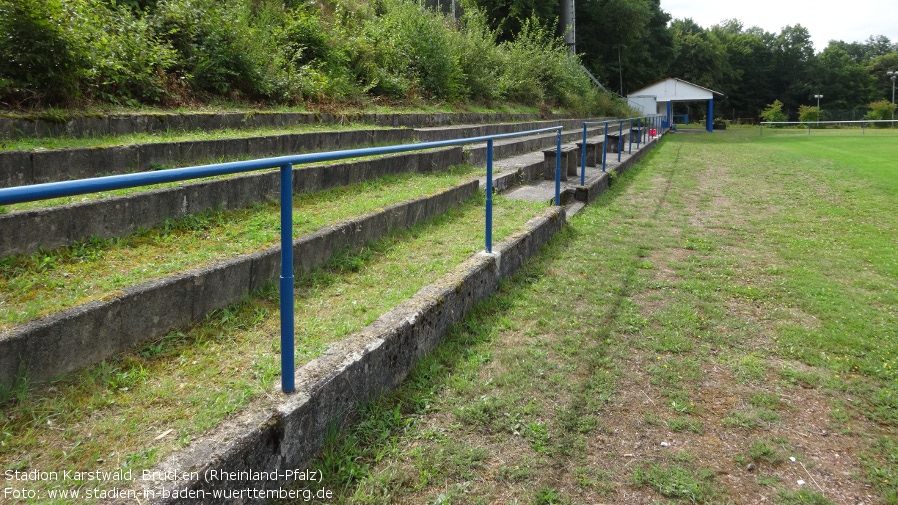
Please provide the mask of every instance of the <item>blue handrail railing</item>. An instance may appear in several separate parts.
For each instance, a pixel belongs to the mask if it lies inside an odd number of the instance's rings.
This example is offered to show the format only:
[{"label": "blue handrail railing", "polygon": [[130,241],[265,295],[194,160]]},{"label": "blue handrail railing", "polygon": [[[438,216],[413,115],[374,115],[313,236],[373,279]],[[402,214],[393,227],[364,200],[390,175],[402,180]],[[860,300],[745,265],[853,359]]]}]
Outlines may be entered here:
[{"label": "blue handrail railing", "polygon": [[294,323],[293,230],[292,173],[295,165],[454,146],[483,142],[487,142],[487,159],[485,235],[486,252],[492,253],[492,154],[494,140],[532,135],[556,131],[556,169],[555,204],[560,206],[560,170],[562,125],[526,131],[448,140],[285,156],[118,175],[6,188],[0,188],[0,206],[68,196],[72,196],[215,176],[227,175],[274,168],[280,168],[280,217],[281,237],[280,311],[282,392],[289,393],[294,391]]},{"label": "blue handrail railing", "polygon": [[[630,131],[632,131],[633,120],[637,120],[637,125],[642,125],[642,121],[645,120],[650,124],[654,125],[660,116],[653,115],[633,118],[583,122],[582,133],[581,163],[580,178],[580,184],[585,186],[586,151],[587,135],[588,126],[597,125],[604,125],[604,136],[602,158],[602,172],[606,171],[607,148],[608,134],[608,125],[614,122],[618,122],[618,144],[617,148],[618,160],[620,163],[623,144],[623,136],[621,135],[624,121],[628,121]],[[643,128],[638,126],[640,137],[637,141],[637,150],[639,149]],[[632,134],[629,138],[628,154],[632,154]]]}]

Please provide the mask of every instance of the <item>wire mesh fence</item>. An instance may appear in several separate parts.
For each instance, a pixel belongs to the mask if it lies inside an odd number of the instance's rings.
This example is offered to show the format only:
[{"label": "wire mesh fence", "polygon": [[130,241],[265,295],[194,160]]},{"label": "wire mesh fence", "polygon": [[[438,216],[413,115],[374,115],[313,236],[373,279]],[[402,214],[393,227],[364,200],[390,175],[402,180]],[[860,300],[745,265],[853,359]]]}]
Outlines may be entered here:
[{"label": "wire mesh fence", "polygon": [[759,126],[759,135],[765,135],[875,135],[898,136],[898,120],[865,120],[843,121],[822,121],[794,121],[772,122],[761,122]]}]

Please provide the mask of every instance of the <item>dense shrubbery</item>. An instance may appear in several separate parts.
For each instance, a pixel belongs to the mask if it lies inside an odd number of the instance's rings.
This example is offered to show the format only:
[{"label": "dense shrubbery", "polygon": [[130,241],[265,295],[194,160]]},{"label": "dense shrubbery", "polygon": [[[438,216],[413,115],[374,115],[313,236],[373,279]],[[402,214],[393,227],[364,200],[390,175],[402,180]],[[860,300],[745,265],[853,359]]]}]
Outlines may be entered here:
[{"label": "dense shrubbery", "polygon": [[[866,119],[875,120],[892,120],[896,109],[896,105],[887,100],[880,100],[869,104],[869,111],[865,116]],[[882,128],[891,126],[889,123],[875,123],[875,126]]]},{"label": "dense shrubbery", "polygon": [[9,107],[98,103],[173,105],[221,99],[279,103],[321,102],[356,102],[370,96],[381,96],[394,100],[423,99],[444,101],[507,102],[556,105],[585,112],[611,112],[615,104],[593,86],[561,43],[535,20],[526,24],[517,39],[498,43],[483,14],[471,6],[457,22],[408,0],[385,0],[355,4],[342,0],[320,5],[290,0],[0,0],[0,95],[0,101]]},{"label": "dense shrubbery", "polygon": [[789,120],[783,111],[783,103],[777,99],[772,103],[767,105],[760,115],[763,120],[769,122],[783,122]]},{"label": "dense shrubbery", "polygon": [[819,107],[806,105],[801,105],[798,112],[799,114],[799,121],[806,122],[815,122],[823,120],[823,118]]}]

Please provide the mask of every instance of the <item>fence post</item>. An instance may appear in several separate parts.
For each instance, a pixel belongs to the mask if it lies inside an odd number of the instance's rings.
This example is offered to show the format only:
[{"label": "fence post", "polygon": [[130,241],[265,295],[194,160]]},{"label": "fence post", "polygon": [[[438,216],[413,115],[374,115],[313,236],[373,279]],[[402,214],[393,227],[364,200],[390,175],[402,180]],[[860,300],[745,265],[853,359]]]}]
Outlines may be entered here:
[{"label": "fence post", "polygon": [[622,142],[623,135],[622,128],[622,121],[623,120],[619,121],[618,136],[618,145],[617,149],[618,159],[618,163],[622,162],[621,161]]},{"label": "fence post", "polygon": [[631,117],[628,121],[628,154],[632,154],[632,146],[633,142],[632,135],[632,119]]},{"label": "fence post", "polygon": [[602,162],[602,172],[606,172],[607,145],[608,141],[608,122],[606,121],[604,125],[604,139],[603,143]]},{"label": "fence post", "polygon": [[639,133],[637,137],[637,149],[639,149],[641,144],[643,140],[643,134],[644,136],[643,130],[641,126],[641,119],[643,118],[639,117],[641,118],[637,118],[637,129]]},{"label": "fence post", "polygon": [[281,366],[282,380],[282,391],[287,394],[295,390],[294,369],[294,288],[293,263],[293,211],[292,164],[288,163],[280,167],[281,268],[280,285]]},{"label": "fence post", "polygon": [[485,245],[487,253],[492,253],[492,214],[493,200],[492,196],[493,184],[492,180],[493,168],[493,139],[487,140],[487,165],[486,188],[485,233]]},{"label": "fence post", "polygon": [[561,206],[560,197],[560,191],[561,155],[561,151],[562,137],[561,130],[558,130],[556,137],[556,153],[555,160],[556,164],[555,177],[555,206]]},{"label": "fence post", "polygon": [[581,186],[585,185],[585,167],[586,163],[587,135],[587,124],[585,121],[583,124],[583,131],[581,151],[581,163],[580,184]]}]

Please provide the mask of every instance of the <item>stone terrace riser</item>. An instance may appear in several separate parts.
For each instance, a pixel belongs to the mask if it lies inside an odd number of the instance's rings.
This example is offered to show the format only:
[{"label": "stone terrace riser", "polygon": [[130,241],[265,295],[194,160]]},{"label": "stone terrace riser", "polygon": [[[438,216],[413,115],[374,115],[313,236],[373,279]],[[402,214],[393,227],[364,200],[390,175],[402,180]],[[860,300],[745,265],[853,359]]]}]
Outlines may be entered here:
[{"label": "stone terrace riser", "polygon": [[[0,138],[12,139],[31,137],[89,137],[109,135],[125,135],[174,131],[208,131],[227,128],[232,129],[276,127],[299,125],[341,125],[349,123],[362,123],[388,127],[420,128],[456,124],[497,123],[508,122],[533,121],[541,119],[538,114],[516,113],[362,113],[332,114],[324,113],[232,112],[228,113],[198,113],[180,114],[176,113],[82,116],[63,121],[43,119],[0,118]],[[571,117],[567,115],[551,115],[548,119],[562,119]]]},{"label": "stone terrace riser", "polygon": [[[19,371],[24,369],[30,382],[42,382],[98,362],[122,351],[163,336],[169,332],[201,319],[213,311],[243,299],[278,278],[281,248],[273,247],[266,250],[139,285],[107,300],[92,302],[30,322],[0,334],[0,384],[11,388]],[[435,195],[390,206],[381,211],[330,226],[294,241],[294,272],[307,272],[322,265],[337,252],[355,250],[397,229],[410,227],[441,214],[473,196],[479,190],[476,180]]]},{"label": "stone terrace riser", "polygon": [[[139,229],[155,226],[170,218],[177,218],[211,209],[237,209],[274,197],[278,194],[278,178],[276,173],[257,173],[227,179],[187,184],[177,187],[94,201],[0,215],[0,257],[68,245],[91,237],[108,238],[125,235]],[[388,174],[433,171],[467,161],[474,164],[485,164],[486,144],[472,146],[465,161],[459,148],[424,153],[416,152],[349,163],[295,168],[294,193],[316,191],[379,177]],[[540,129],[560,122],[534,122],[528,123],[455,127],[447,129],[419,130],[414,135],[437,139],[444,130],[446,139],[470,137]],[[498,159],[554,146],[555,135],[547,134],[539,137],[499,140],[494,145],[494,158]],[[329,146],[363,141],[361,132],[334,132],[345,136],[331,135]],[[580,139],[578,131],[570,131],[562,137],[565,142]],[[560,121],[564,127],[579,128],[579,120]],[[275,140],[270,146],[279,145]]]},{"label": "stone terrace riser", "polygon": [[148,170],[160,165],[186,165],[192,163],[205,163],[215,160],[241,158],[261,158],[285,154],[336,150],[379,145],[407,143],[414,140],[413,130],[394,129],[390,130],[359,130],[332,132],[315,132],[244,138],[153,143],[97,148],[81,148],[34,151],[11,151],[0,153],[0,187],[10,187]]},{"label": "stone terrace riser", "polygon": [[515,132],[561,125],[567,129],[578,128],[582,120],[561,120],[546,122],[511,123],[421,130],[398,129],[380,130],[356,130],[300,133],[242,138],[151,143],[95,148],[81,148],[0,152],[0,187],[10,187],[148,170],[161,165],[184,165],[194,163],[206,163],[212,160],[243,158],[260,158],[280,155],[328,151],[380,145],[391,145],[421,141],[444,140],[492,134]]},{"label": "stone terrace riser", "polygon": [[[148,228],[162,223],[167,219],[175,219],[212,209],[230,210],[248,207],[252,204],[277,197],[279,190],[279,173],[270,171],[230,178],[185,184],[181,186],[94,201],[0,215],[0,257],[63,246],[91,237],[108,238],[122,236],[142,228]],[[331,165],[300,167],[294,169],[293,194],[317,191],[373,179],[390,174],[431,172],[462,163],[464,159],[461,148],[456,147]]]}]

